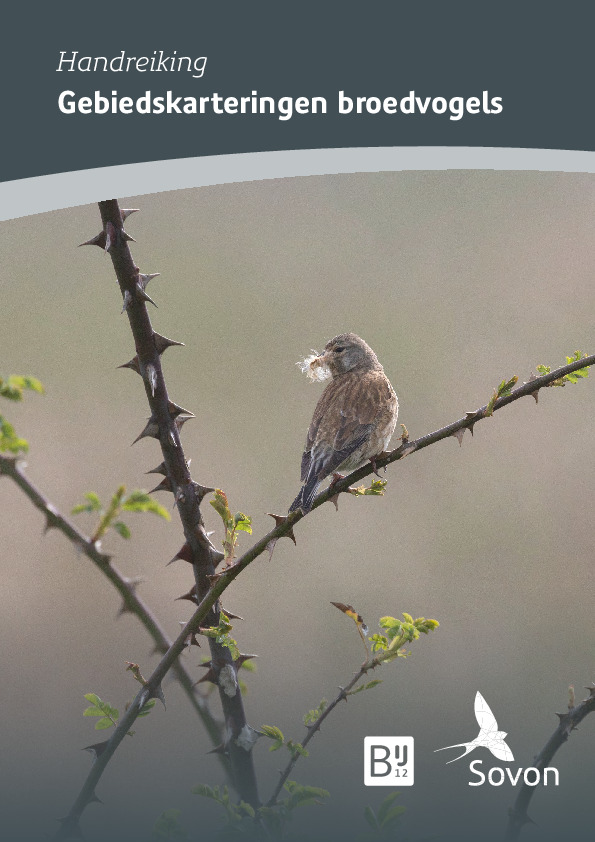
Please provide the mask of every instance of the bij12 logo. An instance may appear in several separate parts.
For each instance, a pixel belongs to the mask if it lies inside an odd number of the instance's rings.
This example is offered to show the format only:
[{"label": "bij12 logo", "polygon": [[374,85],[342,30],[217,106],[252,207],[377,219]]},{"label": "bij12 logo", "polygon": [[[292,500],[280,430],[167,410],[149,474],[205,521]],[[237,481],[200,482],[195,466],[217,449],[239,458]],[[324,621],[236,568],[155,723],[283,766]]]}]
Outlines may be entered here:
[{"label": "bij12 logo", "polygon": [[[476,720],[480,730],[476,737],[469,741],[451,745],[435,750],[440,751],[461,747],[465,750],[447,763],[453,763],[479,748],[487,749],[496,759],[509,763],[514,762],[514,756],[506,740],[508,733],[499,730],[498,724],[489,706],[481,693],[477,691],[474,706]],[[533,766],[525,768],[519,767],[514,771],[507,767],[492,766],[486,776],[481,768],[484,760],[476,759],[469,763],[469,770],[477,779],[469,782],[469,786],[481,786],[487,782],[493,786],[501,786],[507,779],[513,787],[523,783],[527,786],[548,785],[548,777],[555,786],[559,786],[559,771],[553,767],[547,767],[542,770]]]},{"label": "bij12 logo", "polygon": [[366,786],[411,786],[414,782],[414,742],[413,737],[403,737],[369,736],[364,738],[364,782]]}]

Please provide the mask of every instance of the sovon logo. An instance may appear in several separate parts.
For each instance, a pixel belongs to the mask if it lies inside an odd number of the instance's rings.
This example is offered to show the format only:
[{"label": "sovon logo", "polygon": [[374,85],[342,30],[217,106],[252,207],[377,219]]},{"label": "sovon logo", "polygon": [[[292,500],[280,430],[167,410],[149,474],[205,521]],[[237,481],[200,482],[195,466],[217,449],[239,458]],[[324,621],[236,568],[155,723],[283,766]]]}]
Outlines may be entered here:
[{"label": "sovon logo", "polygon": [[364,782],[366,786],[411,786],[414,782],[414,742],[413,737],[391,737],[364,737]]},{"label": "sovon logo", "polygon": [[[440,748],[434,751],[442,751],[454,748],[465,748],[463,752],[451,760],[447,764],[460,759],[476,749],[481,748],[488,749],[495,758],[509,763],[514,761],[514,756],[506,741],[508,733],[499,730],[498,723],[485,699],[478,690],[475,699],[475,716],[480,729],[478,735],[473,740]],[[476,759],[469,764],[470,772],[478,779],[474,781],[469,781],[469,786],[482,786],[486,781],[493,786],[501,786],[507,779],[513,787],[522,782],[528,786],[536,786],[542,782],[545,787],[548,783],[548,772],[555,786],[559,786],[559,773],[556,768],[548,767],[542,771],[535,767],[519,768],[514,772],[509,768],[493,766],[486,776],[480,768],[484,762],[480,759]]]}]

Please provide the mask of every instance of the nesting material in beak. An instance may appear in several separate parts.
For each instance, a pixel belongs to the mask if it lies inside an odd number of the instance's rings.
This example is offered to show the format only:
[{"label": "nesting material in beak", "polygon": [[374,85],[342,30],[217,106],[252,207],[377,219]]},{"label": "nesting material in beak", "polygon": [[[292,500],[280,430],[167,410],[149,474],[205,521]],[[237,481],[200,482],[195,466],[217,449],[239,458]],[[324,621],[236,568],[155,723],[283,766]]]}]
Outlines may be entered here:
[{"label": "nesting material in beak", "polygon": [[307,375],[310,380],[315,381],[323,381],[331,377],[331,372],[326,363],[324,354],[319,354],[313,349],[311,355],[305,358],[297,363],[303,373]]}]

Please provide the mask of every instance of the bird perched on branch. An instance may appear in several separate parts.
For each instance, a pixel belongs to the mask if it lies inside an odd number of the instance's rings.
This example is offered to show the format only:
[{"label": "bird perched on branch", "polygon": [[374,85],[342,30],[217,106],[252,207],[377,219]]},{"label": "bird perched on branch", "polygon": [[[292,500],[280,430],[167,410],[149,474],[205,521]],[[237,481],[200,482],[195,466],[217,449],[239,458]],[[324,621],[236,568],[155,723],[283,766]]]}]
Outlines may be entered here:
[{"label": "bird perched on branch", "polygon": [[398,401],[395,392],[373,350],[357,334],[348,333],[337,336],[328,342],[322,355],[315,353],[299,364],[312,380],[332,378],[318,401],[307,436],[301,466],[301,479],[303,486],[290,508],[290,512],[300,508],[305,513],[310,511],[319,485],[326,477],[339,472],[351,472],[370,459],[374,465],[374,458],[386,450],[397,423]]}]

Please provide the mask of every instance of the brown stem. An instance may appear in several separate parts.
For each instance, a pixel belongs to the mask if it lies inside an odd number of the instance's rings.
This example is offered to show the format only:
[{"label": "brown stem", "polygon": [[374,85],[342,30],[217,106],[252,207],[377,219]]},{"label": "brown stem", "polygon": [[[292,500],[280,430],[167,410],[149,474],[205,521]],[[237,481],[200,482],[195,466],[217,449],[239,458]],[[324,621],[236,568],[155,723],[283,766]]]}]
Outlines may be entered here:
[{"label": "brown stem", "polygon": [[[52,528],[58,529],[70,542],[88,558],[113,585],[123,599],[121,613],[129,612],[135,615],[148,632],[155,644],[155,651],[163,654],[171,647],[172,643],[154,615],[144,601],[137,595],[134,581],[127,578],[114,566],[109,555],[101,551],[95,541],[80,531],[72,522],[62,515],[43,493],[26,476],[18,457],[8,457],[0,455],[0,475],[10,477],[29,499],[46,517],[46,531]],[[173,666],[173,670],[187,697],[200,718],[214,746],[221,742],[221,731],[220,726],[212,715],[205,700],[198,695],[192,678],[180,662],[176,661]]]},{"label": "brown stem", "polygon": [[[210,578],[214,573],[216,552],[206,535],[200,508],[200,497],[192,480],[179,436],[179,427],[169,399],[161,365],[160,354],[147,309],[142,277],[133,260],[128,244],[130,238],[124,230],[122,213],[116,199],[99,202],[106,248],[110,254],[135,342],[139,372],[142,377],[151,413],[151,420],[156,423],[168,479],[175,497],[186,540],[191,551],[199,602],[208,592],[210,587]],[[209,642],[212,668],[217,681],[225,722],[225,749],[230,759],[235,787],[242,799],[255,806],[259,805],[256,777],[250,747],[239,739],[248,729],[242,698],[237,679],[237,670],[229,650],[211,638]],[[217,626],[219,622],[219,604],[214,603],[204,625]],[[226,671],[226,682],[218,680],[222,670]]]},{"label": "brown stem", "polygon": [[[588,688],[590,694],[588,699],[571,708],[564,714],[557,714],[560,720],[558,726],[542,750],[534,759],[532,765],[542,772],[550,763],[558,749],[567,741],[570,734],[588,714],[595,710],[595,686]],[[523,783],[520,788],[513,806],[510,808],[506,834],[507,840],[517,840],[525,824],[533,822],[528,815],[528,808],[536,788]]]},{"label": "brown stem", "polygon": [[[364,675],[370,670],[375,668],[380,662],[377,658],[373,658],[368,661],[364,662],[351,681],[344,687],[339,687],[339,693],[324,711],[313,725],[307,726],[308,730],[307,735],[302,743],[303,749],[307,746],[317,732],[324,721],[341,701],[347,701],[350,692]],[[301,755],[296,752],[292,756],[286,767],[280,774],[280,778],[266,806],[273,807],[277,802],[278,797],[282,790],[284,785]]]}]

